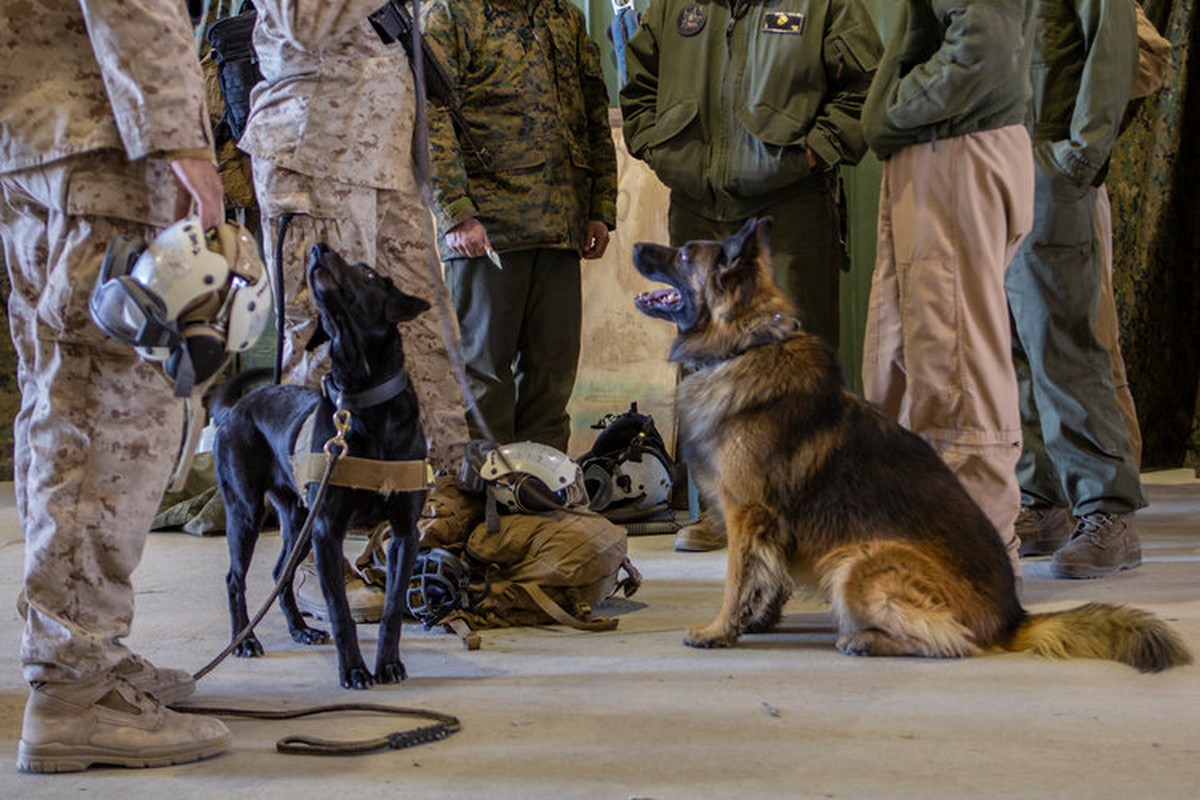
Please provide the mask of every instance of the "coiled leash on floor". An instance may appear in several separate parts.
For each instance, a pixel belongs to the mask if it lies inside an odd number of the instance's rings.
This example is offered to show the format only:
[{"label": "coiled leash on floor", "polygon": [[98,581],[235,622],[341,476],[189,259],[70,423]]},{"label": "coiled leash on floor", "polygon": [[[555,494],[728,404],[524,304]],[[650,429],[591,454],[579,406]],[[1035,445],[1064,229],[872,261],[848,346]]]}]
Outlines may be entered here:
[{"label": "coiled leash on floor", "polygon": [[[281,711],[256,710],[224,707],[190,706],[170,706],[173,710],[184,713],[217,715],[266,720],[283,720],[343,711],[360,711],[414,717],[434,720],[434,724],[396,732],[372,739],[343,741],[301,736],[286,736],[275,744],[279,753],[315,755],[359,755],[385,749],[403,749],[444,739],[461,729],[461,720],[451,715],[423,709],[364,703],[344,703]],[[323,448],[326,464],[308,514],[291,550],[287,561],[271,593],[256,614],[221,652],[192,676],[198,682],[229,656],[253,631],[277,599],[284,586],[291,582],[296,569],[308,550],[313,522],[323,502],[337,462],[347,451],[345,436],[351,424],[351,411],[339,407],[334,414],[335,435],[326,442]]]}]

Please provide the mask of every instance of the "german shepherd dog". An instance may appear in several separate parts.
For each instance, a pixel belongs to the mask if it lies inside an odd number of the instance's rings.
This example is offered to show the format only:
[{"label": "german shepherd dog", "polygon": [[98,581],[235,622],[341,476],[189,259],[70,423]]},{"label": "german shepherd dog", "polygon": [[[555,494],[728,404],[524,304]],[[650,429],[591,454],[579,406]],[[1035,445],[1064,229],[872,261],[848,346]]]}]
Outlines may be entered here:
[{"label": "german shepherd dog", "polygon": [[[350,409],[349,429],[344,432],[345,455],[380,461],[423,461],[427,444],[419,424],[417,398],[407,376],[397,323],[412,319],[430,307],[426,301],[403,292],[364,264],[349,264],[330,248],[320,243],[311,249],[306,278],[319,312],[319,323],[306,347],[310,350],[329,340],[331,364],[324,391],[292,385],[261,386],[237,399],[254,375],[250,371],[219,388],[210,405],[217,428],[213,449],[217,484],[225,506],[230,563],[226,584],[234,637],[248,624],[244,584],[265,509],[265,497],[271,500],[280,518],[282,549],[273,573],[277,581],[308,513],[301,496],[312,502],[317,486],[299,487],[293,467],[293,451],[319,452],[335,434],[334,415],[336,408]],[[364,689],[375,683],[395,683],[407,677],[398,651],[405,595],[416,553],[418,537],[416,523],[426,497],[423,490],[385,492],[342,486],[334,480],[314,514],[311,543],[337,649],[340,684],[346,688]],[[366,669],[345,592],[342,541],[351,522],[370,525],[387,520],[394,531],[388,545],[385,607],[380,624],[374,675]],[[326,632],[308,626],[300,614],[290,580],[280,592],[280,606],[294,641],[315,645],[330,640]],[[262,656],[263,647],[252,634],[232,652],[243,657]],[[298,443],[302,427],[311,420],[312,436]]]},{"label": "german shepherd dog", "polygon": [[767,631],[777,623],[794,587],[802,587],[828,600],[838,629],[837,650],[850,655],[960,657],[998,650],[1033,651],[1047,656],[1109,658],[1149,672],[1191,662],[1191,655],[1177,634],[1150,613],[1133,608],[1093,603],[1062,612],[1029,614],[1017,600],[1013,570],[996,531],[932,448],[848,389],[835,356],[816,336],[803,332],[793,306],[772,279],[768,245],[770,219],[752,220],[725,241],[691,241],[676,249],[654,244],[636,244],[632,260],[643,277],[671,286],[639,294],[635,304],[644,314],[673,322],[679,330],[668,357],[694,370],[678,385],[676,401],[683,455],[707,504],[710,520],[728,533],[728,564],[722,609],[710,624],[689,629],[684,643],[696,647],[732,646],[743,632]]}]

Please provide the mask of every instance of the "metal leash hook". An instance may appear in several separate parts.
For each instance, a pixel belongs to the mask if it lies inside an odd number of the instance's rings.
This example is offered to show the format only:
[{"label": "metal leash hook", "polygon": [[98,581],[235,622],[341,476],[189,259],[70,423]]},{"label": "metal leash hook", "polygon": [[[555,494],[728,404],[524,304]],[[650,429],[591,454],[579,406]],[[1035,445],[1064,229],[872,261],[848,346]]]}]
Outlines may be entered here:
[{"label": "metal leash hook", "polygon": [[330,460],[330,470],[337,459],[345,455],[347,447],[345,440],[345,434],[349,431],[352,417],[349,409],[339,408],[333,413],[333,423],[336,431],[334,436],[327,440],[323,447],[323,451]]}]

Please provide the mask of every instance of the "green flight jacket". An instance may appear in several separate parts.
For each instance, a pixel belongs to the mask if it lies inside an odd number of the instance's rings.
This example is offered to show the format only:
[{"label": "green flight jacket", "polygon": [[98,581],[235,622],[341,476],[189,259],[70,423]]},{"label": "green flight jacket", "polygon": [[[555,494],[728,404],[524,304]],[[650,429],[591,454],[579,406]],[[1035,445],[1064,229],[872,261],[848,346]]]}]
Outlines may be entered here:
[{"label": "green flight jacket", "polygon": [[647,162],[672,192],[672,202],[712,219],[742,220],[799,188],[816,185],[806,152],[810,149],[818,160],[817,172],[857,162],[866,151],[859,116],[882,47],[873,23],[861,0],[653,0],[625,51],[628,79],[620,94],[625,140],[631,154]]},{"label": "green flight jacket", "polygon": [[612,230],[616,221],[616,159],[598,47],[589,37],[582,14],[569,0],[436,0],[423,4],[422,31],[456,85],[467,126],[486,151],[488,163],[482,163],[458,137],[449,114],[437,105],[430,105],[429,124],[434,207],[442,259],[459,257],[445,245],[445,232],[470,217],[479,219],[496,251],[542,248],[582,250],[588,220],[602,221]]},{"label": "green flight jacket", "polygon": [[862,118],[867,140],[878,157],[885,158],[906,146],[1024,123],[1029,109],[1034,0],[905,0],[865,105]]},{"label": "green flight jacket", "polygon": [[1131,0],[1038,0],[1032,75],[1032,126],[1036,162],[1044,169],[1054,169],[1079,185],[1100,185],[1106,176],[1108,160],[1132,92],[1137,72],[1137,20]]}]

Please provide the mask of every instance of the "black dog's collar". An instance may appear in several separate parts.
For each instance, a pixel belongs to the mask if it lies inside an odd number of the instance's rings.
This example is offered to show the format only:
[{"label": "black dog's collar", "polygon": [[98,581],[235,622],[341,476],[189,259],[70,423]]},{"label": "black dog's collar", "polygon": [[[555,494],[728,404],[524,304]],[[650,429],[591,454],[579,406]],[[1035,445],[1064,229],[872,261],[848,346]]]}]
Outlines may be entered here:
[{"label": "black dog's collar", "polygon": [[336,383],[329,372],[324,375],[321,383],[323,395],[334,401],[338,409],[363,409],[380,405],[396,397],[406,390],[409,384],[407,373],[401,370],[370,389],[355,393],[346,393]]}]

